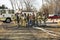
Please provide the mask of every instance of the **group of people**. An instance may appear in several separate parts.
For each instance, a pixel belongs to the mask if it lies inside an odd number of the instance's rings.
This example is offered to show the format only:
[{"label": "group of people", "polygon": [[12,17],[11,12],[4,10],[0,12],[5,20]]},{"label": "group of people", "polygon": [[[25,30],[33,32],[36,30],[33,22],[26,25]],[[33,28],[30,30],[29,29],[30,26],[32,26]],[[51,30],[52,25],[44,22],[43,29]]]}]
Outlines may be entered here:
[{"label": "group of people", "polygon": [[38,22],[40,25],[41,21],[41,17],[39,16],[36,17],[35,14],[31,14],[33,15],[29,14],[25,15],[27,14],[20,14],[18,13],[14,16],[16,16],[16,20],[17,24],[24,27],[28,26],[32,26],[30,27],[37,25],[38,25]]}]

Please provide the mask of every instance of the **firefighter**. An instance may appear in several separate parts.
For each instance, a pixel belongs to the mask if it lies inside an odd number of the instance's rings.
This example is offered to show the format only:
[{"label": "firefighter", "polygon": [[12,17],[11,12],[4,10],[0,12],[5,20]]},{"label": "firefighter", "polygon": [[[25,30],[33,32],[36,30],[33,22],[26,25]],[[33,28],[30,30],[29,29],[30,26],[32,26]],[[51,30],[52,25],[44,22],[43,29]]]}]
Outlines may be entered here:
[{"label": "firefighter", "polygon": [[42,16],[38,15],[37,20],[38,22],[38,26],[42,25],[41,24],[41,17]]},{"label": "firefighter", "polygon": [[20,21],[19,17],[19,13],[18,12],[15,14],[16,18],[17,25],[19,28],[19,21]]},{"label": "firefighter", "polygon": [[26,18],[27,20],[27,27],[29,24],[29,13]]},{"label": "firefighter", "polygon": [[19,24],[23,27],[26,27],[26,19],[22,13],[21,18],[21,24]]},{"label": "firefighter", "polygon": [[32,24],[33,22],[32,26],[36,25],[35,24],[35,14],[33,12],[32,19]]}]

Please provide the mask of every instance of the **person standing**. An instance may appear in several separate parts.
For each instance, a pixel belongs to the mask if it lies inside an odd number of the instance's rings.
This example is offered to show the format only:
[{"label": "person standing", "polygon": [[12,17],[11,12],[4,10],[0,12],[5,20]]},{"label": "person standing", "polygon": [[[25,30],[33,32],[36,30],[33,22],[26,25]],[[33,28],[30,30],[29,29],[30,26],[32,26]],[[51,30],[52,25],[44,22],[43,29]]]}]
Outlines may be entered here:
[{"label": "person standing", "polygon": [[21,25],[22,27],[26,27],[26,20],[24,19],[26,19],[22,13],[21,18]]},{"label": "person standing", "polygon": [[35,26],[35,14],[33,12],[32,19],[32,24],[33,22],[32,26]]},{"label": "person standing", "polygon": [[17,25],[19,28],[19,21],[20,21],[19,17],[19,13],[18,12],[15,14],[16,18]]}]

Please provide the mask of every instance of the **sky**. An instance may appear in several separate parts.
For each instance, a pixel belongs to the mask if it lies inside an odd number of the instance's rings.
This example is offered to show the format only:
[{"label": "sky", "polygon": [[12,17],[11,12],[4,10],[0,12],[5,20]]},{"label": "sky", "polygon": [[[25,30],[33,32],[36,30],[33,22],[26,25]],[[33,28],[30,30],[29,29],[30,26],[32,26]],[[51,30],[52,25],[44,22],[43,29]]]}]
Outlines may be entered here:
[{"label": "sky", "polygon": [[[4,5],[10,9],[12,9],[12,7],[10,1],[11,0],[0,0],[0,6],[4,4]],[[37,9],[41,8],[42,4],[42,0],[36,0],[35,5]]]}]

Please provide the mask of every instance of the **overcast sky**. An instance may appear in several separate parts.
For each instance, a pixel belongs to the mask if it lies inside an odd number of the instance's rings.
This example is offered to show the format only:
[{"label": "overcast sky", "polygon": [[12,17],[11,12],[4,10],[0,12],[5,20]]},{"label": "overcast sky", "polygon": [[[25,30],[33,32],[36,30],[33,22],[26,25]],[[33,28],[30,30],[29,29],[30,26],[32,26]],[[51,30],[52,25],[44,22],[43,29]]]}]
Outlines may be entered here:
[{"label": "overcast sky", "polygon": [[[11,9],[12,7],[10,1],[11,0],[0,0],[0,6],[3,4],[7,7]],[[40,8],[42,4],[42,0],[36,0],[35,5],[38,10]]]}]

